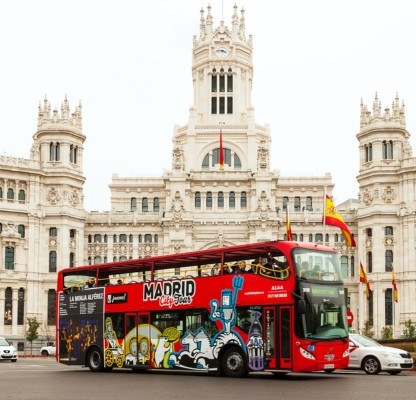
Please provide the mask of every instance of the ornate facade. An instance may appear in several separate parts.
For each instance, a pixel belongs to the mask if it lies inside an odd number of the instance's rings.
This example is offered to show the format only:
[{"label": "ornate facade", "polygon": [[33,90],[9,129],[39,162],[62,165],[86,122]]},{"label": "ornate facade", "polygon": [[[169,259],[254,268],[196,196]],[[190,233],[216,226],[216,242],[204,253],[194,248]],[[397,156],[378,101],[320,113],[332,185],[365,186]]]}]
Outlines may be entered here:
[{"label": "ornate facade", "polygon": [[[395,100],[392,110],[381,113],[379,105],[371,113],[362,105],[360,131],[358,135],[361,159],[358,180],[360,184],[360,202],[347,201],[338,208],[357,240],[357,248],[346,248],[339,229],[322,225],[323,199],[325,192],[331,194],[333,185],[330,173],[320,177],[282,177],[278,170],[271,169],[270,145],[272,138],[268,126],[256,122],[251,97],[253,74],[252,35],[246,36],[244,11],[235,6],[229,27],[222,20],[216,27],[210,8],[201,11],[199,36],[193,37],[192,72],[194,96],[187,123],[175,128],[172,140],[172,168],[158,178],[125,177],[113,176],[111,182],[111,212],[87,212],[83,205],[83,142],[81,104],[71,115],[66,97],[60,110],[52,110],[47,99],[39,108],[39,118],[29,160],[0,156],[0,244],[0,317],[0,334],[10,338],[23,350],[27,317],[35,317],[42,322],[40,333],[43,338],[54,334],[55,271],[71,266],[195,250],[242,243],[285,238],[285,211],[289,209],[294,239],[326,243],[337,248],[340,256],[352,311],[356,316],[353,326],[359,329],[365,320],[372,319],[377,332],[389,322],[394,323],[396,335],[400,335],[405,319],[416,319],[416,309],[411,303],[400,302],[395,306],[394,321],[389,320],[393,310],[388,294],[391,287],[391,268],[384,265],[387,250],[391,250],[401,297],[411,296],[416,288],[416,270],[413,265],[415,236],[414,232],[416,160],[412,156],[404,121],[404,108]],[[374,287],[372,300],[364,301],[358,283],[359,260],[372,260],[372,270],[367,274]],[[224,153],[224,168],[220,166],[220,134]]]}]

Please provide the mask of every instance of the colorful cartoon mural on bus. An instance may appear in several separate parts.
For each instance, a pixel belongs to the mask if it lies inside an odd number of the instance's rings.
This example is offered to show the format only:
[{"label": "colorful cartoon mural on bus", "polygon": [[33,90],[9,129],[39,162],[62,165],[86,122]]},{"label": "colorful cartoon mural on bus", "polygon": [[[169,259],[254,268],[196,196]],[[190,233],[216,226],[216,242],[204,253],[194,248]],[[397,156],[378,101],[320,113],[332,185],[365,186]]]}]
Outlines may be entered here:
[{"label": "colorful cartoon mural on bus", "polygon": [[251,313],[248,339],[246,344],[236,329],[237,313],[236,305],[238,294],[244,283],[244,276],[238,275],[232,279],[232,289],[222,289],[221,294],[221,299],[211,299],[209,319],[214,322],[219,322],[222,327],[212,338],[202,325],[194,330],[186,330],[181,338],[180,333],[176,327],[169,327],[161,331],[155,326],[148,324],[142,324],[130,331],[123,340],[118,338],[113,328],[111,318],[107,318],[105,324],[106,329],[104,334],[106,344],[105,355],[106,367],[115,364],[120,367],[124,364],[128,366],[148,365],[154,368],[169,368],[192,369],[196,370],[217,368],[217,362],[220,351],[226,344],[235,343],[247,352],[250,368],[254,370],[260,370],[264,368],[264,357],[262,331],[260,321],[261,313],[257,311]]}]

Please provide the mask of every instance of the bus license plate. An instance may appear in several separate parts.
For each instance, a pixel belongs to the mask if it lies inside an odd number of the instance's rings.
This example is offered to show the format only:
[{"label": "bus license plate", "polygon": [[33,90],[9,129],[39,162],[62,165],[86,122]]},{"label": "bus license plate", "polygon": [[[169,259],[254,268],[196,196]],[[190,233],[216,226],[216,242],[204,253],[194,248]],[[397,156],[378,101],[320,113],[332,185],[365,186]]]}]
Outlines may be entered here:
[{"label": "bus license plate", "polygon": [[334,369],[334,364],[324,364],[324,369],[323,367],[324,371],[326,369]]}]

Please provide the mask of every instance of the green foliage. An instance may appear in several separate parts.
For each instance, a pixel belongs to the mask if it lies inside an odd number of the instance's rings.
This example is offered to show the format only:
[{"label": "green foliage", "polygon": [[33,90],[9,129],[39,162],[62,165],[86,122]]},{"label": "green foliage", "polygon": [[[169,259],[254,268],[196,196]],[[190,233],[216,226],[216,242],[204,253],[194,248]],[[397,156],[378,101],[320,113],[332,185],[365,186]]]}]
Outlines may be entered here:
[{"label": "green foliage", "polygon": [[361,329],[361,334],[366,336],[370,338],[373,338],[374,336],[374,331],[372,330],[373,326],[370,321],[366,320],[368,321],[364,321],[364,328]]},{"label": "green foliage", "polygon": [[406,322],[405,320],[405,327],[403,331],[403,337],[407,339],[412,339],[416,338],[416,325],[412,323],[412,321],[411,320],[407,320]]},{"label": "green foliage", "polygon": [[382,328],[381,333],[381,338],[384,340],[388,340],[393,339],[393,327],[391,326],[386,326]]},{"label": "green foliage", "polygon": [[41,324],[41,323],[37,321],[36,317],[30,318],[32,317],[28,317],[27,319],[28,327],[25,337],[27,341],[31,343],[31,355],[32,353],[32,349],[33,341],[37,339],[38,337],[38,330]]}]

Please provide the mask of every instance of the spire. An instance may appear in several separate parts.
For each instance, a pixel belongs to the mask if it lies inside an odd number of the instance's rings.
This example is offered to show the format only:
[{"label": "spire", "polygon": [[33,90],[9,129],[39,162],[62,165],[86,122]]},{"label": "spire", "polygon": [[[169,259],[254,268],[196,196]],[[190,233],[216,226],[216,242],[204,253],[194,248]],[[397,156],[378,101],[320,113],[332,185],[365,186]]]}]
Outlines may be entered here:
[{"label": "spire", "polygon": [[80,102],[78,107],[76,107],[74,113],[70,114],[70,109],[69,102],[66,95],[61,105],[60,114],[57,108],[54,109],[51,116],[51,108],[50,104],[45,94],[44,104],[42,109],[41,103],[39,103],[38,120],[38,128],[39,128],[45,125],[55,124],[66,125],[70,125],[82,131],[82,107]]},{"label": "spire", "polygon": [[206,23],[204,15],[204,10],[205,9],[201,8],[200,13],[201,13],[200,22],[200,40],[202,41],[205,39],[206,35]]}]

